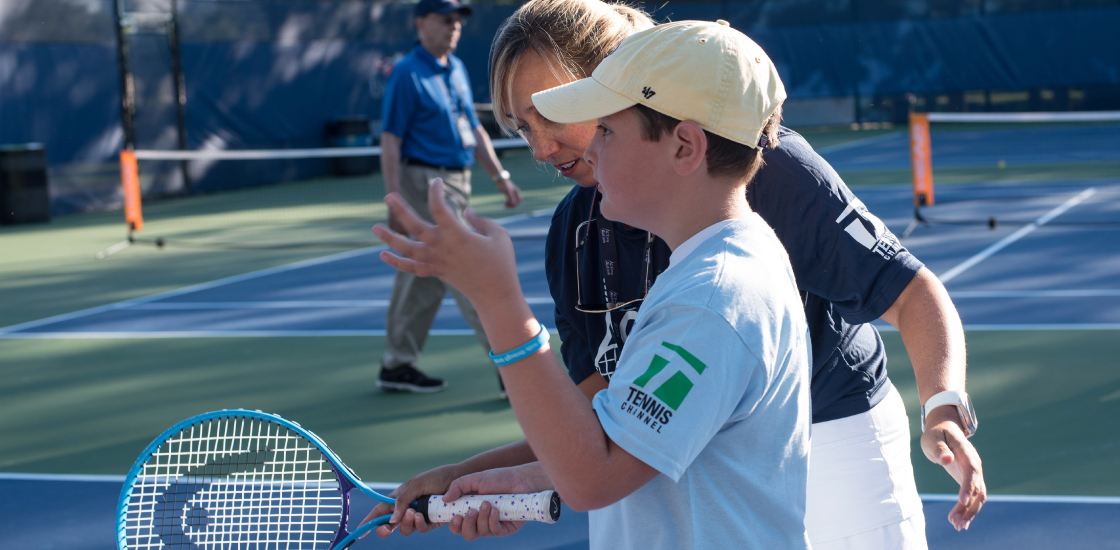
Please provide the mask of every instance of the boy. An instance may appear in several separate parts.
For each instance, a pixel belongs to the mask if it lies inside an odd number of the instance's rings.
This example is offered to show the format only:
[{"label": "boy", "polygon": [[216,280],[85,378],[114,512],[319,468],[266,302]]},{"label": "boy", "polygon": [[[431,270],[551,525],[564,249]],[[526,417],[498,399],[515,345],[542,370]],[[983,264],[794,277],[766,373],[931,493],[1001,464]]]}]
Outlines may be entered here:
[{"label": "boy", "polygon": [[[474,303],[494,348],[515,414],[549,482],[572,508],[591,510],[591,548],[807,548],[804,521],[809,421],[807,325],[785,251],[769,227],[746,205],[744,187],[760,164],[764,128],[786,95],[772,63],[757,45],[724,23],[680,22],[633,34],[586,79],[532,96],[536,107],[545,117],[563,124],[598,119],[597,133],[585,156],[601,186],[603,216],[656,233],[673,249],[670,266],[650,289],[609,386],[590,404],[570,382],[547,345],[547,332],[535,321],[520,292],[510,239],[498,225],[471,214],[467,216],[477,233],[465,229],[439,200],[440,184],[431,189],[435,227],[413,217],[399,199],[389,200],[393,212],[420,241],[410,241],[378,225],[374,232],[406,259],[384,252],[381,258],[401,270],[444,278]],[[400,507],[394,513],[394,524],[405,514]]]}]

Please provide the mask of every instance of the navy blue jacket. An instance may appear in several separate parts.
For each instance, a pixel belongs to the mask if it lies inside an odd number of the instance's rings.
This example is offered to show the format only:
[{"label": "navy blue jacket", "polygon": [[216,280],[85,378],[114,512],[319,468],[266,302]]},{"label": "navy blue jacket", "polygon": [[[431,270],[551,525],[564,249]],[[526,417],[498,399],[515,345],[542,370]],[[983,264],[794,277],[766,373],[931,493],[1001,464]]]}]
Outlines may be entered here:
[{"label": "navy blue jacket", "polygon": [[[923,266],[874,215],[870,214],[826,161],[797,133],[782,127],[777,148],[763,152],[764,165],[747,188],[748,204],[771,226],[787,250],[807,316],[813,352],[811,380],[813,423],[833,420],[867,412],[887,394],[886,352],[877,330],[868,323],[884,313]],[[618,239],[619,304],[642,297],[647,270],[645,263],[647,232],[601,219],[594,189],[575,187],[558,206],[553,216],[546,247],[546,273],[556,308],[556,325],[562,339],[561,353],[576,384],[597,371],[609,380],[640,304],[608,313],[584,313],[576,310],[578,261],[578,283],[584,305],[604,303],[598,240],[592,237],[576,252],[576,227],[593,216],[592,236],[601,222],[611,224]],[[668,266],[670,250],[659,238],[650,246],[649,285]]]}]

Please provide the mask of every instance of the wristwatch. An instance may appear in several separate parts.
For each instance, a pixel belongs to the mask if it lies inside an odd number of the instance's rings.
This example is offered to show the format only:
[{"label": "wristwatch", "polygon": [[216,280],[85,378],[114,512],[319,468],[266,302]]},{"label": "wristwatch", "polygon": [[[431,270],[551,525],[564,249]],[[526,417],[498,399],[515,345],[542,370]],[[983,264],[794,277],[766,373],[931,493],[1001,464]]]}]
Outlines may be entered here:
[{"label": "wristwatch", "polygon": [[497,183],[497,181],[508,180],[510,179],[511,175],[509,171],[503,169],[493,176],[493,178]]},{"label": "wristwatch", "polygon": [[943,391],[933,396],[922,406],[921,417],[921,427],[924,434],[926,418],[930,412],[936,408],[947,405],[952,405],[957,408],[966,437],[970,437],[975,434],[978,426],[977,418],[971,401],[967,393],[954,391]]}]

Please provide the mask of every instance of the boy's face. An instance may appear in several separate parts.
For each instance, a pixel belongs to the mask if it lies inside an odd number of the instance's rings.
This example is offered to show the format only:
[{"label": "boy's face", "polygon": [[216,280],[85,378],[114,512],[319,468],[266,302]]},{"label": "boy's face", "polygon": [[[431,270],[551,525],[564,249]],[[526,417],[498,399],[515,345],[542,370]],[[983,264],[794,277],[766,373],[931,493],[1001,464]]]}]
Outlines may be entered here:
[{"label": "boy's face", "polygon": [[673,168],[668,162],[673,153],[667,139],[656,142],[647,141],[642,136],[642,128],[639,116],[632,107],[599,119],[594,138],[584,154],[584,159],[592,167],[602,195],[601,210],[604,216],[611,220],[646,229],[651,227],[644,219],[660,210],[653,207],[657,199],[659,184]]}]

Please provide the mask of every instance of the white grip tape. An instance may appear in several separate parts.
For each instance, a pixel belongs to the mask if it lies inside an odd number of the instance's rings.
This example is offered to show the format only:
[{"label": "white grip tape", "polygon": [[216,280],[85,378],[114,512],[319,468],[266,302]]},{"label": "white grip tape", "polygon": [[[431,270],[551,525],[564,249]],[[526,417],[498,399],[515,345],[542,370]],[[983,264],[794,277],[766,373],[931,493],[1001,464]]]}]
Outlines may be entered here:
[{"label": "white grip tape", "polygon": [[551,524],[556,522],[550,509],[555,491],[548,490],[534,494],[476,495],[465,496],[449,503],[442,502],[442,495],[434,495],[429,498],[427,511],[428,521],[432,523],[448,523],[454,515],[465,516],[468,510],[473,509],[477,511],[483,502],[490,502],[493,508],[499,511],[501,521],[537,521]]}]

